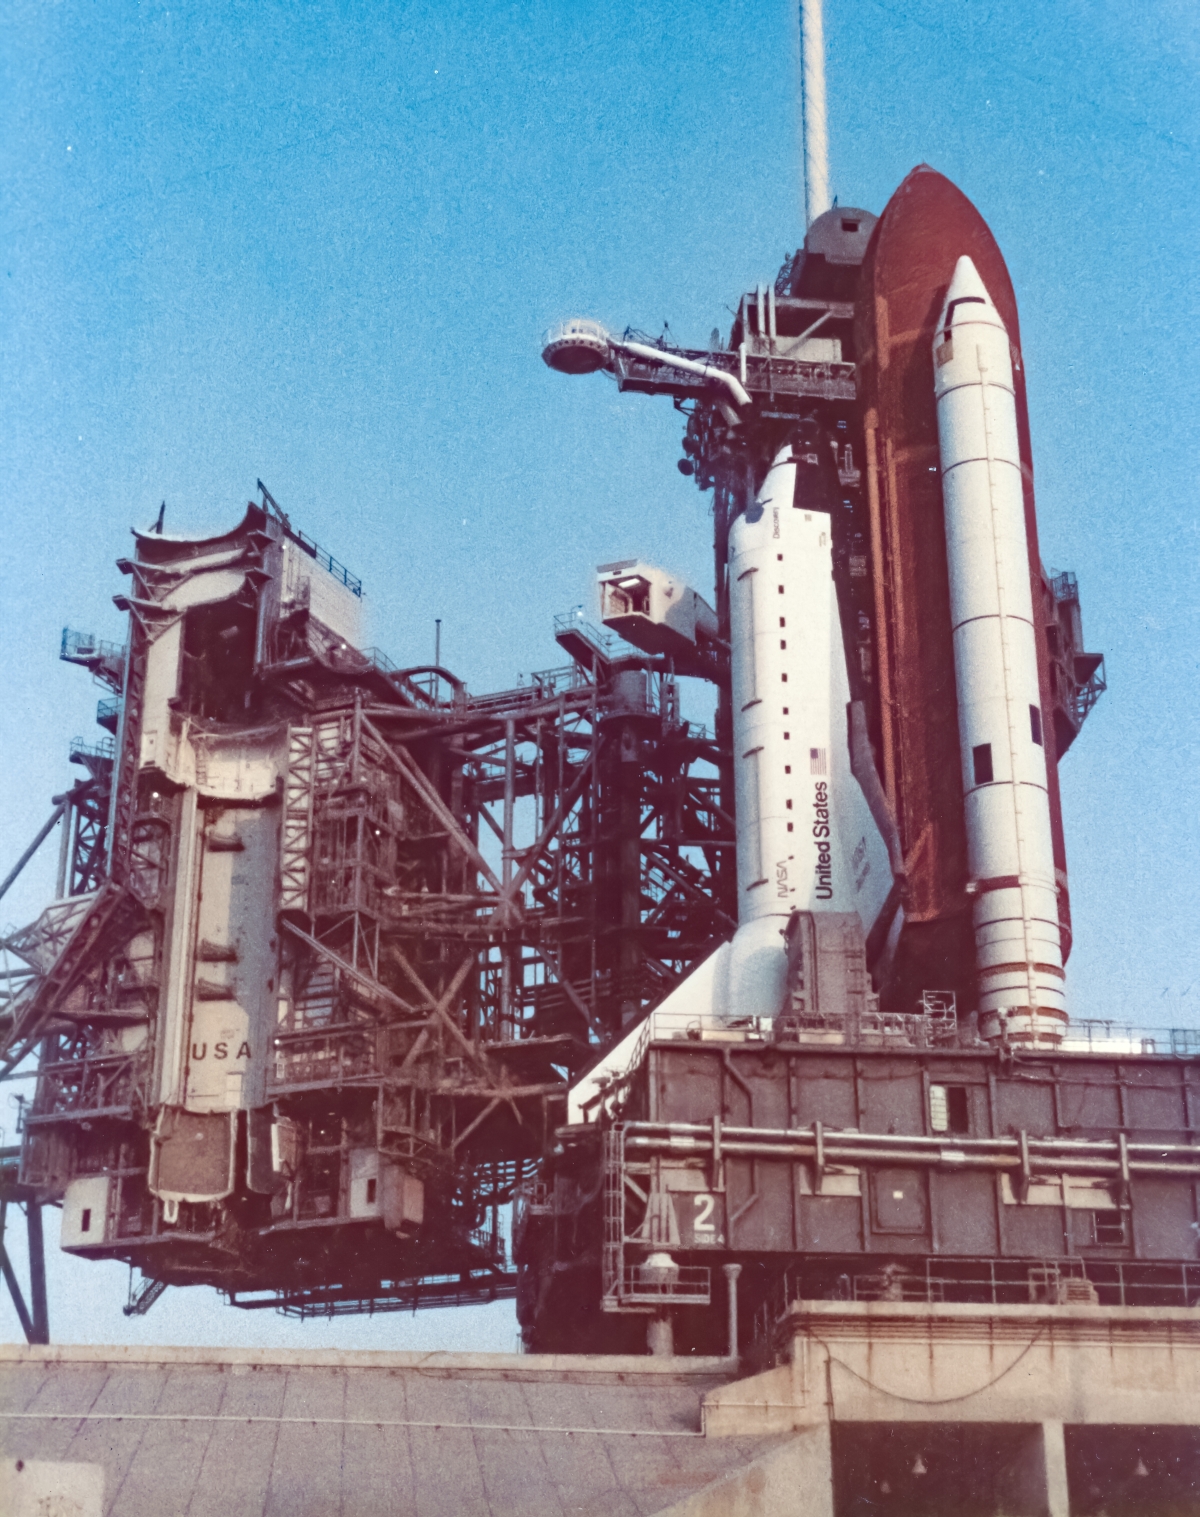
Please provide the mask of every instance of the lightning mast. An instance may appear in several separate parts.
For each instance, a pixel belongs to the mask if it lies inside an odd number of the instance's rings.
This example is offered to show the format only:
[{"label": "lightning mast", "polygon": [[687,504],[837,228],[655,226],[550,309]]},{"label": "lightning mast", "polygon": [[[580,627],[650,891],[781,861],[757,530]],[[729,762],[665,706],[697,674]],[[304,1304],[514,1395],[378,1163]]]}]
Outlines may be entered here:
[{"label": "lightning mast", "polygon": [[829,176],[823,17],[823,0],[800,0],[802,137],[803,141],[806,227],[831,208]]}]

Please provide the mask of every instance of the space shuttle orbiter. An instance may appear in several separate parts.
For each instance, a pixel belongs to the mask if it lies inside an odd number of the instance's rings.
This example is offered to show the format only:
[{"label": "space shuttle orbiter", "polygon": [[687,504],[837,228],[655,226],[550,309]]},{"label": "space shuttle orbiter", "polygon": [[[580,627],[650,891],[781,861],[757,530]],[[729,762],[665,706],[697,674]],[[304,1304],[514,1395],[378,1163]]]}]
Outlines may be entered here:
[{"label": "space shuttle orbiter", "polygon": [[[753,500],[731,526],[729,542],[730,636],[737,841],[738,924],[735,933],[688,976],[651,1015],[662,1026],[711,1029],[786,1016],[814,1027],[869,1008],[868,940],[877,958],[900,927],[893,833],[860,711],[853,702],[833,562],[833,512],[840,503],[831,439],[813,418],[801,421],[777,454]],[[606,1079],[623,1072],[645,1032],[639,1024],[570,1094],[573,1121]]]},{"label": "space shuttle orbiter", "polygon": [[[854,770],[863,768],[862,754],[852,755],[853,710],[832,559],[833,511],[840,504],[829,441],[816,420],[806,420],[779,450],[757,495],[730,530],[731,663],[737,829],[738,925],[715,989],[713,1013],[721,1021],[819,1011],[823,988],[815,967],[798,968],[798,959],[812,958],[832,935],[840,940],[840,953],[859,957],[893,895],[893,873],[886,835]],[[789,957],[805,986],[789,983]],[[801,939],[806,934],[812,943],[806,956]]]}]

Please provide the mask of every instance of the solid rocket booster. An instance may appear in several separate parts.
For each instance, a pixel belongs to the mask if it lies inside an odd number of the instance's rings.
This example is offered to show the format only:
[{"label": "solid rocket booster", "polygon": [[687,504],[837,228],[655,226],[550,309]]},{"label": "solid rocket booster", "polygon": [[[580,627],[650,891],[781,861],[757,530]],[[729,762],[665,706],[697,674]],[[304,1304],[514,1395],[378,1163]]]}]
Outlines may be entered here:
[{"label": "solid rocket booster", "polygon": [[1057,1044],[1067,1021],[1062,957],[1011,353],[1007,331],[970,257],[959,257],[934,339],[934,368],[967,836],[981,1035],[1033,1044]]},{"label": "solid rocket booster", "polygon": [[893,885],[888,850],[851,768],[848,735],[848,680],[832,561],[832,511],[839,504],[820,483],[829,468],[827,440],[815,423],[806,423],[778,453],[755,500],[731,527],[729,557],[739,927],[730,948],[724,1016],[776,1015],[784,1000],[788,961],[781,933],[792,913],[857,913],[867,933],[881,912]]}]

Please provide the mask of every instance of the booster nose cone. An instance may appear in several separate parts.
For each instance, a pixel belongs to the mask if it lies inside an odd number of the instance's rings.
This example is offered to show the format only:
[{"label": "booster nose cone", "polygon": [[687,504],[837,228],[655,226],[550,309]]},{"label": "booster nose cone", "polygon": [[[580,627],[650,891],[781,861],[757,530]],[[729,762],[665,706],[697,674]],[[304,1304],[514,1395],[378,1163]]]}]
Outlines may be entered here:
[{"label": "booster nose cone", "polygon": [[543,342],[542,356],[545,363],[558,372],[570,374],[594,373],[607,365],[610,353],[609,334],[601,323],[587,318],[574,318],[561,323],[546,333]]},{"label": "booster nose cone", "polygon": [[971,258],[963,254],[958,260],[946,296],[938,326],[941,333],[948,336],[954,326],[969,320],[998,326],[1003,330],[1003,323]]},{"label": "booster nose cone", "polygon": [[990,305],[991,300],[972,259],[964,254],[957,261],[947,296],[949,301],[973,298],[978,299]]}]

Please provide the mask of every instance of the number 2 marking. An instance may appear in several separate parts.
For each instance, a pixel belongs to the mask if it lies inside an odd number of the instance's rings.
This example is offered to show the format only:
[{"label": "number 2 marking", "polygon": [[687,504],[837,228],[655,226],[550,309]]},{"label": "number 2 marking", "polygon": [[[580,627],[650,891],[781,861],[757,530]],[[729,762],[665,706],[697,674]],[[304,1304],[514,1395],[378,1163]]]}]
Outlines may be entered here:
[{"label": "number 2 marking", "polygon": [[711,1220],[715,1205],[715,1197],[710,1194],[697,1194],[694,1199],[697,1214],[693,1224],[693,1232],[697,1234],[715,1234],[715,1223]]}]

